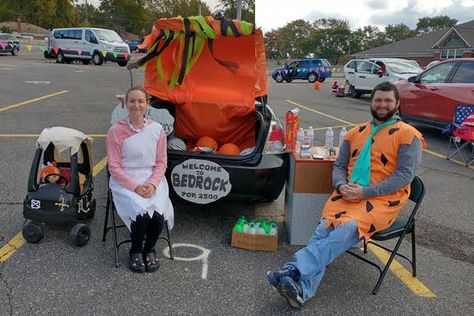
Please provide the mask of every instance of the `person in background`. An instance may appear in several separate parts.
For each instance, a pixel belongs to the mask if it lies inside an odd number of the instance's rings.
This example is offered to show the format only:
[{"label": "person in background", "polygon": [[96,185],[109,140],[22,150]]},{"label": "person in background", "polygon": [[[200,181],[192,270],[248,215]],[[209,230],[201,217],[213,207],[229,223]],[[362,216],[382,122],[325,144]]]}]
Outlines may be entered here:
[{"label": "person in background", "polygon": [[421,158],[422,149],[425,145],[424,139],[419,131],[404,122],[396,115],[399,104],[399,94],[395,85],[384,81],[374,88],[371,95],[370,109],[372,116],[371,121],[355,127],[347,133],[333,168],[333,185],[335,189],[323,208],[322,217],[307,246],[295,253],[292,261],[285,264],[281,270],[268,271],[267,280],[292,307],[301,308],[307,300],[313,297],[322,279],[327,265],[361,240],[367,241],[373,234],[389,227],[394,221],[410,195],[410,184],[414,177]]},{"label": "person in background", "polygon": [[128,117],[115,123],[108,131],[106,144],[110,177],[109,185],[112,193],[117,212],[131,233],[131,248],[129,254],[129,268],[134,272],[154,272],[160,267],[156,251],[154,247],[162,230],[164,221],[168,222],[168,227],[172,229],[174,218],[174,211],[169,197],[168,184],[164,175],[167,167],[167,145],[165,133],[161,125],[152,120],[145,117],[148,106],[148,100],[145,91],[139,87],[133,87],[128,90],[125,96],[125,105],[128,111]]}]

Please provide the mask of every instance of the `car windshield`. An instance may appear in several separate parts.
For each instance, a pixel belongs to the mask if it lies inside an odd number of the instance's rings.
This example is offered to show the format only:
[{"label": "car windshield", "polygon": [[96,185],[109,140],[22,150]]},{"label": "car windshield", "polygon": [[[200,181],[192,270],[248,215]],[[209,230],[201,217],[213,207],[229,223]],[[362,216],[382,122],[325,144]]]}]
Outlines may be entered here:
[{"label": "car windshield", "polygon": [[121,42],[123,41],[121,37],[114,31],[110,30],[95,30],[95,32],[100,40],[110,42]]},{"label": "car windshield", "polygon": [[327,59],[321,59],[321,61],[323,65],[323,66],[328,67],[332,66],[331,65]]},{"label": "car windshield", "polygon": [[417,74],[421,72],[422,68],[415,64],[407,61],[388,61],[386,62],[390,70],[396,73],[403,74]]}]

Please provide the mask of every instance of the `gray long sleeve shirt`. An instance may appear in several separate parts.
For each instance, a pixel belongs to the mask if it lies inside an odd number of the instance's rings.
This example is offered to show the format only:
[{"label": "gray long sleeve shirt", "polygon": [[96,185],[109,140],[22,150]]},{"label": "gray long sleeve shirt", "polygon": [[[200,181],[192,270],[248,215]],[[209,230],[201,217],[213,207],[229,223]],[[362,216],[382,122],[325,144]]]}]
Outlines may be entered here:
[{"label": "gray long sleeve shirt", "polygon": [[[363,197],[366,199],[375,196],[385,195],[397,191],[410,183],[416,174],[417,169],[421,161],[422,144],[418,138],[414,137],[413,142],[408,145],[404,144],[400,146],[397,158],[397,168],[390,176],[381,182],[367,187],[363,187]],[[348,171],[347,167],[349,162],[351,150],[349,142],[346,139],[339,149],[339,154],[333,166],[333,171],[332,176],[334,188],[338,189],[340,185],[348,183]]]}]

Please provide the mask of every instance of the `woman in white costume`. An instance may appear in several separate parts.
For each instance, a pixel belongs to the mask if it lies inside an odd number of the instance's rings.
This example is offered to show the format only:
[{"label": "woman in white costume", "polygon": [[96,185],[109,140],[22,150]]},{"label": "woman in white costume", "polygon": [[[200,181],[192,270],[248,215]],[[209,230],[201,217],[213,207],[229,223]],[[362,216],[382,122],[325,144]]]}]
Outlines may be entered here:
[{"label": "woman in white costume", "polygon": [[161,125],[154,121],[145,117],[148,106],[148,101],[145,91],[138,87],[133,87],[126,92],[125,103],[129,114],[127,118],[116,123],[109,129],[107,136],[107,145],[108,167],[111,175],[109,185],[112,192],[117,212],[131,232],[131,247],[129,255],[129,268],[135,272],[154,272],[159,268],[159,264],[156,251],[154,248],[163,227],[164,220],[168,222],[168,228],[172,228],[174,221],[174,212],[168,193],[168,186],[165,176],[167,164],[167,150],[166,135]]}]

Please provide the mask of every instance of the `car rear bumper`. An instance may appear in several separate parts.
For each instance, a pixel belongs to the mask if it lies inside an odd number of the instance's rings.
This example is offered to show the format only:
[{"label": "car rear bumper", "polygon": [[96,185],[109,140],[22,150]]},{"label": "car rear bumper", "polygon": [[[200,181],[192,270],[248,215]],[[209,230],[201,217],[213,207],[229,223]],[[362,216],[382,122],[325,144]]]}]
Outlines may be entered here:
[{"label": "car rear bumper", "polygon": [[[220,163],[215,159],[211,160],[222,166],[229,174],[229,180],[232,186],[230,193],[221,199],[234,198],[241,198],[251,200],[274,200],[279,196],[283,188],[287,178],[288,166],[288,153],[274,154],[263,155],[259,163],[254,166],[246,166],[240,165],[235,162],[231,163]],[[177,154],[174,158],[172,154],[168,156],[168,168],[166,174],[171,192],[179,196],[173,187],[173,183],[170,178],[171,172],[176,166],[182,163],[190,157],[180,157]],[[207,160],[203,156],[202,160]]]}]

